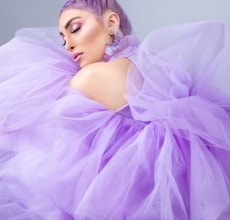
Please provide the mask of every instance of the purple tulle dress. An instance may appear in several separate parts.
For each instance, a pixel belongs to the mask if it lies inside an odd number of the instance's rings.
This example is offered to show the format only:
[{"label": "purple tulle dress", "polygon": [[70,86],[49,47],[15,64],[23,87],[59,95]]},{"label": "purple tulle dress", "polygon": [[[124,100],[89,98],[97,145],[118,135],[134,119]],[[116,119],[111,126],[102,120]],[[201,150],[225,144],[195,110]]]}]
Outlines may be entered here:
[{"label": "purple tulle dress", "polygon": [[127,104],[115,112],[90,99],[79,91],[69,87],[68,83],[79,68],[62,46],[56,28],[39,28],[19,30],[15,38],[0,47],[0,220],[153,220],[230,220],[230,29],[221,23],[205,21],[195,23],[175,25],[156,30],[149,34],[143,42],[138,44],[134,36],[127,36],[122,41],[120,50],[111,59],[127,57],[132,61],[127,80],[128,92],[125,96]]}]

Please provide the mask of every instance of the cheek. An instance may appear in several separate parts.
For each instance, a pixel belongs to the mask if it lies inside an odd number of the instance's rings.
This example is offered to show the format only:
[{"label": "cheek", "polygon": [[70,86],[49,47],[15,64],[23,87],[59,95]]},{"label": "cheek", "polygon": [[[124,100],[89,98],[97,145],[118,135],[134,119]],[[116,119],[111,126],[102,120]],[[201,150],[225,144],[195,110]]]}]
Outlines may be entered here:
[{"label": "cheek", "polygon": [[88,43],[92,42],[93,38],[94,40],[95,33],[93,29],[91,28],[84,28],[86,29],[82,30],[82,41],[86,42],[84,43]]},{"label": "cheek", "polygon": [[82,41],[84,41],[86,47],[92,47],[90,48],[94,51],[96,50],[99,54],[101,50],[104,50],[106,43],[106,37],[107,35],[105,31],[101,26],[97,25],[91,25],[93,26],[89,26],[83,30],[82,31]]}]

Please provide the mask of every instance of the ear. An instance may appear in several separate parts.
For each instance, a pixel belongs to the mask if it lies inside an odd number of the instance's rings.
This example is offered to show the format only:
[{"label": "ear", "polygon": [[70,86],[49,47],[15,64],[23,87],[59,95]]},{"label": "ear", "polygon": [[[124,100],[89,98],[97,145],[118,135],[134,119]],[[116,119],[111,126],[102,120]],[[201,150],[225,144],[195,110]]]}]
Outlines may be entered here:
[{"label": "ear", "polygon": [[106,28],[108,29],[108,32],[112,32],[112,34],[114,30],[119,29],[120,25],[120,19],[117,13],[116,13],[112,11],[107,11],[104,16]]}]

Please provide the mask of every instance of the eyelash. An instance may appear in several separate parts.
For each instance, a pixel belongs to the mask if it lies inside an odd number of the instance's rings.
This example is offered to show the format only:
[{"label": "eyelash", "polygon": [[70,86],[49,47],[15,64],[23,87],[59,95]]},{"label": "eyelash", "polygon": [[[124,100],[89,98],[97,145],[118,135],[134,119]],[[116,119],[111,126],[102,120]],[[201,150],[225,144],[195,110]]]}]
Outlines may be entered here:
[{"label": "eyelash", "polygon": [[[81,28],[81,26],[78,26],[78,27],[70,31],[71,34],[73,34],[80,30]],[[66,44],[66,41],[64,41],[63,46],[67,45]]]},{"label": "eyelash", "polygon": [[72,34],[80,30],[81,26],[78,26],[78,27],[72,30],[71,32]]}]

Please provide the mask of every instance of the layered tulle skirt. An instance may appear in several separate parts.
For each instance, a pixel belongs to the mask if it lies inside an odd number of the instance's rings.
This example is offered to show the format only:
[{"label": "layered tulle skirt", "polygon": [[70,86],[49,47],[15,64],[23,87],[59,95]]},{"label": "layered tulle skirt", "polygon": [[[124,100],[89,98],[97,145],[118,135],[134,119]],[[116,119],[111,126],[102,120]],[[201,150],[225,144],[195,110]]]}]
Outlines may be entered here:
[{"label": "layered tulle skirt", "polygon": [[115,56],[127,56],[132,61],[127,80],[128,92],[125,96],[128,104],[115,112],[90,99],[79,91],[69,87],[68,82],[79,69],[60,45],[56,33],[57,29],[36,29],[20,31],[16,37],[0,49],[1,64],[0,70],[0,219],[63,220],[82,219],[103,220],[118,220],[122,219],[133,220],[226,220],[230,218],[230,79],[230,30],[222,24],[211,22],[202,22],[191,24],[170,26],[153,32],[138,46],[130,48],[127,54],[122,51]]}]

